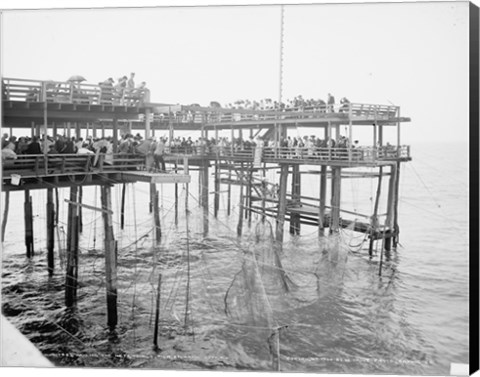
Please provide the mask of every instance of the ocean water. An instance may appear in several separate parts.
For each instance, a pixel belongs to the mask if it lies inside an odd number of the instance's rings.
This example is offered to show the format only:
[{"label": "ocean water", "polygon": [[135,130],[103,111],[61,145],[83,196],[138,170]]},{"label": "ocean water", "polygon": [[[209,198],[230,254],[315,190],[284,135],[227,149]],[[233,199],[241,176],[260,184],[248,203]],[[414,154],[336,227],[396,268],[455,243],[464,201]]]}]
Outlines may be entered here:
[{"label": "ocean water", "polygon": [[[83,210],[83,231],[80,241],[78,305],[74,312],[64,309],[64,254],[68,190],[59,189],[59,222],[56,232],[56,270],[50,279],[46,269],[45,224],[46,192],[32,190],[35,240],[35,258],[26,259],[23,237],[23,192],[11,194],[10,210],[2,254],[2,311],[51,361],[60,366],[104,366],[179,369],[270,370],[336,373],[449,374],[450,363],[468,363],[469,293],[468,150],[464,144],[412,144],[413,161],[402,164],[400,176],[399,223],[401,233],[399,247],[384,258],[380,277],[380,248],[376,249],[373,258],[368,257],[368,242],[363,235],[343,230],[337,235],[318,238],[317,228],[302,225],[300,236],[290,236],[286,223],[284,247],[275,246],[272,236],[273,220],[263,224],[258,216],[244,222],[242,238],[237,236],[238,210],[238,188],[232,187],[232,214],[226,214],[227,197],[224,191],[220,197],[220,211],[217,219],[212,215],[213,198],[210,194],[210,211],[206,214],[198,203],[198,180],[194,171],[190,187],[179,185],[178,213],[176,222],[173,185],[158,185],[163,240],[158,244],[154,241],[152,216],[148,209],[149,186],[141,183],[127,186],[125,228],[121,231],[119,209],[121,186],[112,188],[114,233],[118,244],[118,326],[113,334],[107,329],[102,222],[101,213]],[[371,215],[377,180],[351,178],[342,180],[342,208]],[[161,273],[159,349],[152,348],[158,283]],[[302,195],[318,196],[318,175],[303,175]],[[100,206],[99,189],[84,188],[84,204]],[[388,182],[385,178],[382,191],[385,198]],[[188,218],[185,209],[186,197],[188,202]],[[278,179],[273,172],[268,180]]]}]

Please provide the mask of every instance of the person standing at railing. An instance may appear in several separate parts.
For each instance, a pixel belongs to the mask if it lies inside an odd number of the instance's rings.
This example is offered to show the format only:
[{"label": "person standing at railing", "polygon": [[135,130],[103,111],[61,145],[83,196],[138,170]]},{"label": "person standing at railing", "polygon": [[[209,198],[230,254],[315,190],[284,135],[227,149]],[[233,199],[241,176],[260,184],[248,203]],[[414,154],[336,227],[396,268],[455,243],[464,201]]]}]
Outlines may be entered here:
[{"label": "person standing at railing", "polygon": [[343,97],[340,101],[341,106],[339,111],[342,112],[347,112],[349,111],[350,101],[345,97]]},{"label": "person standing at railing", "polygon": [[166,170],[164,158],[165,149],[165,145],[164,141],[161,137],[157,143],[154,153],[154,155],[155,167],[157,171],[165,172]]},{"label": "person standing at railing", "polygon": [[327,102],[328,107],[327,105],[328,112],[334,112],[335,99],[333,95],[330,93],[328,93]]},{"label": "person standing at railing", "polygon": [[27,141],[26,137],[20,137],[17,143],[16,142],[16,147],[15,151],[17,155],[21,154],[25,154],[26,151],[29,145],[29,144]]}]

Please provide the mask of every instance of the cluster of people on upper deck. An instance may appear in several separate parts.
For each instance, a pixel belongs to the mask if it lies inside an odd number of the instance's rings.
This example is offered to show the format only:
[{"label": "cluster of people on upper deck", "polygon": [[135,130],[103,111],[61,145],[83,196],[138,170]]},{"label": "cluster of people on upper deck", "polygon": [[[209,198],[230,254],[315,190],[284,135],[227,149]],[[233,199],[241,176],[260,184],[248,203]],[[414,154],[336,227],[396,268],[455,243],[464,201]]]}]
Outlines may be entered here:
[{"label": "cluster of people on upper deck", "polygon": [[[267,98],[259,100],[238,100],[233,103],[229,103],[224,106],[224,108],[231,109],[265,110],[270,110],[289,111],[293,110],[300,111],[305,111],[312,110],[330,112],[335,112],[335,97],[330,93],[328,93],[326,101],[319,99],[305,99],[301,94],[291,99],[289,99],[284,102],[275,101],[270,98]],[[340,106],[338,107],[338,111],[342,112],[349,108],[348,107],[350,102],[345,96],[340,101]],[[210,104],[211,107],[221,107],[219,103],[213,100]]]},{"label": "cluster of people on upper deck", "polygon": [[131,72],[129,77],[125,76],[119,77],[116,84],[115,81],[112,77],[110,77],[104,81],[99,83],[101,91],[101,97],[100,95],[101,102],[108,102],[112,101],[114,105],[117,103],[127,105],[135,104],[140,101],[147,102],[150,100],[149,95],[149,91],[146,86],[146,82],[142,81],[138,86],[135,86],[135,73]]}]

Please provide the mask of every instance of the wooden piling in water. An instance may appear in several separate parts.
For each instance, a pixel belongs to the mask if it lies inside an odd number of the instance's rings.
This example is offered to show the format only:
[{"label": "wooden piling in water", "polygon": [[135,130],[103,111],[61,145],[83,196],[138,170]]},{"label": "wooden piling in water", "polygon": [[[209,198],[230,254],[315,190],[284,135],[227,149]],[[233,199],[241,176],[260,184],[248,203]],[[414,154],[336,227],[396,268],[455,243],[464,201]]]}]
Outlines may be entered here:
[{"label": "wooden piling in water", "polygon": [[54,232],[55,210],[53,200],[53,188],[47,188],[46,220],[47,230],[47,266],[49,275],[52,276],[54,269]]},{"label": "wooden piling in water", "polygon": [[149,188],[150,188],[150,192],[149,209],[149,213],[151,213],[153,212],[153,208],[155,199],[155,196],[156,188],[154,183],[150,183]]},{"label": "wooden piling in water", "polygon": [[[175,219],[175,225],[178,225],[178,183],[175,183],[174,188],[174,201]],[[175,162],[174,167],[175,174],[179,173],[178,172],[178,166],[177,162]]]},{"label": "wooden piling in water", "polygon": [[113,230],[112,218],[111,187],[107,185],[103,185],[101,188],[101,202],[104,227],[104,239],[105,259],[106,281],[107,311],[107,323],[111,331],[114,330],[117,324],[117,261],[116,248]]},{"label": "wooden piling in water", "polygon": [[391,165],[387,199],[387,214],[385,224],[388,231],[387,237],[385,238],[384,245],[386,252],[391,250],[392,239],[394,230],[394,211],[396,178],[397,172],[396,165]]},{"label": "wooden piling in water", "polygon": [[239,206],[239,218],[237,228],[237,235],[240,236],[242,235],[243,221],[244,198],[244,193],[243,195],[244,187],[244,175],[243,162],[242,161],[239,177],[240,181],[240,185]]},{"label": "wooden piling in water", "polygon": [[279,244],[283,242],[284,227],[286,208],[286,196],[287,186],[288,172],[289,166],[286,164],[282,164],[280,169],[280,180],[278,198],[279,202],[278,207],[276,223],[276,240]]},{"label": "wooden piling in water", "polygon": [[[78,222],[79,233],[82,233],[83,231],[83,222],[82,209],[82,205],[78,206],[78,215],[79,219]],[[83,200],[83,188],[84,187],[80,186],[78,188],[78,202],[81,204]]]},{"label": "wooden piling in water", "polygon": [[205,160],[201,169],[200,174],[202,177],[201,182],[201,203],[203,207],[203,233],[205,237],[208,233],[209,227],[209,161]]},{"label": "wooden piling in water", "polygon": [[34,256],[33,220],[32,205],[32,201],[29,190],[25,190],[24,214],[25,234],[26,255],[29,259]]},{"label": "wooden piling in water", "polygon": [[324,236],[324,230],[325,226],[324,222],[325,218],[326,194],[327,184],[327,166],[322,164],[320,172],[320,176],[319,209],[318,231],[318,235],[321,237]]},{"label": "wooden piling in water", "polygon": [[332,184],[331,207],[331,222],[330,233],[338,232],[340,228],[340,209],[341,187],[341,167],[331,167],[332,171]]},{"label": "wooden piling in water", "polygon": [[248,192],[247,203],[247,212],[248,216],[246,217],[248,220],[248,224],[249,228],[251,226],[252,214],[252,193],[253,187],[252,189],[253,179],[253,168],[254,166],[252,161],[249,168],[248,181],[247,194]]},{"label": "wooden piling in water", "polygon": [[2,230],[1,241],[4,242],[5,237],[5,233],[7,222],[9,207],[9,203],[10,193],[9,191],[5,191],[5,203],[3,216],[2,223]]},{"label": "wooden piling in water", "polygon": [[[300,168],[298,164],[294,164],[296,165],[292,165],[292,180],[291,184],[292,200],[296,205],[300,205],[301,187],[301,181]],[[300,214],[296,213],[291,213],[290,218],[290,234],[294,235],[300,233]]]},{"label": "wooden piling in water", "polygon": [[218,215],[220,196],[220,186],[219,167],[219,163],[218,158],[215,162],[214,179],[214,216],[216,219]]},{"label": "wooden piling in water", "polygon": [[123,231],[124,227],[124,223],[125,205],[126,187],[126,183],[123,183],[122,187],[121,202],[120,224],[120,227]]},{"label": "wooden piling in water", "polygon": [[79,206],[74,205],[76,204],[78,199],[78,187],[74,185],[70,189],[70,201],[68,207],[67,234],[66,282],[65,285],[65,303],[68,308],[75,306],[77,301],[78,271],[78,212]]},{"label": "wooden piling in water", "polygon": [[162,236],[160,219],[159,210],[159,194],[158,189],[155,193],[154,204],[153,212],[154,214],[155,234],[157,244],[161,242],[161,236]]},{"label": "wooden piling in water", "polygon": [[393,212],[394,210],[393,231],[394,235],[393,240],[393,247],[396,248],[398,243],[399,235],[398,214],[399,189],[400,173],[400,163],[398,160],[396,170],[395,189],[394,202],[393,206],[394,206]]},{"label": "wooden piling in water", "polygon": [[228,172],[228,177],[227,196],[227,215],[228,217],[231,213],[231,183],[232,175],[231,166],[229,163]]},{"label": "wooden piling in water", "polygon": [[[373,213],[371,222],[372,224],[372,233],[374,232],[376,233],[378,229],[378,209],[381,192],[382,181],[383,173],[383,168],[381,165],[379,168],[379,172],[377,188],[374,206],[374,213]],[[369,256],[372,256],[373,252],[373,247],[374,239],[373,234],[370,235],[369,250]]]},{"label": "wooden piling in water", "polygon": [[158,350],[158,329],[159,325],[160,309],[161,289],[161,286],[162,276],[160,273],[159,276],[157,290],[156,311],[155,317],[154,338],[154,346],[155,350]]}]

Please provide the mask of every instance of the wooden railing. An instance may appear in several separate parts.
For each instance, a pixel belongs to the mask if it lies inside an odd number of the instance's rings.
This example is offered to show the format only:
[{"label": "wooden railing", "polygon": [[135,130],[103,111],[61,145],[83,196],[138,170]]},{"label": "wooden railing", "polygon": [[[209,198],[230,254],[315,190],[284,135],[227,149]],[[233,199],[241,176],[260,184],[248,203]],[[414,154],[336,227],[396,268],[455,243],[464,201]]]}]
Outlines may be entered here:
[{"label": "wooden railing", "polygon": [[148,89],[118,90],[111,86],[89,84],[76,82],[47,81],[7,78],[2,79],[2,101],[36,102],[65,103],[77,104],[100,105],[139,106],[146,102],[150,102]]},{"label": "wooden railing", "polygon": [[[365,162],[371,162],[410,158],[410,146],[404,145],[399,147],[391,146],[373,147],[341,148],[315,148],[302,147],[282,148],[266,147],[261,150],[263,161],[293,160],[312,161],[342,161]],[[170,147],[167,147],[167,153],[175,155],[180,155],[205,156],[211,158],[231,157],[232,158],[250,160],[254,158],[257,149],[242,149],[237,147],[227,146],[223,147],[215,146]]]},{"label": "wooden railing", "polygon": [[71,174],[86,173],[95,171],[97,172],[110,171],[143,170],[145,162],[145,158],[139,154],[134,155],[114,154],[110,161],[107,160],[105,154],[102,153],[97,156],[90,154],[69,154],[25,155],[18,155],[16,159],[7,159],[2,161],[3,177],[7,178],[12,174],[41,176]]},{"label": "wooden railing", "polygon": [[349,104],[334,105],[331,107],[326,106],[286,108],[282,110],[268,109],[262,110],[242,109],[211,108],[188,106],[183,106],[181,111],[158,113],[154,114],[153,121],[160,123],[170,123],[212,124],[236,122],[253,122],[295,120],[338,117],[347,119],[350,118],[360,120],[386,120],[393,119],[399,116],[399,107],[392,105],[384,105],[351,103]]}]

